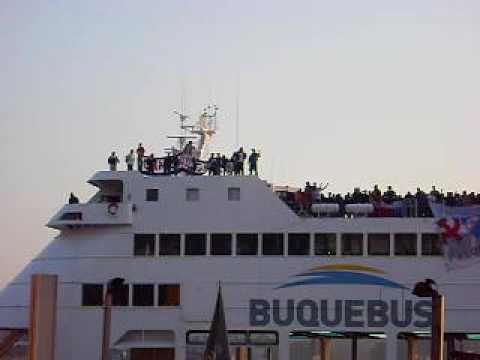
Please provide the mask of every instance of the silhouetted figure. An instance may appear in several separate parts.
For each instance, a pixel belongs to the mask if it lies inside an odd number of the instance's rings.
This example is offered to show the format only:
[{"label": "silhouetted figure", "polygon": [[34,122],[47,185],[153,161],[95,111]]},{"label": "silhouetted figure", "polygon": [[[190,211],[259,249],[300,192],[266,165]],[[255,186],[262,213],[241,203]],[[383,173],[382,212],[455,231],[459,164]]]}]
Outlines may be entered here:
[{"label": "silhouetted figure", "polygon": [[108,159],[108,163],[111,171],[116,171],[117,169],[117,165],[119,162],[119,161],[118,157],[117,157],[115,152],[112,152]]},{"label": "silhouetted figure", "polygon": [[258,176],[258,158],[260,157],[260,153],[258,153],[254,150],[256,149],[252,149],[252,153],[250,155],[248,159],[249,163],[249,174],[252,175]]},{"label": "silhouetted figure", "polygon": [[154,154],[152,153],[146,160],[146,166],[148,174],[154,174],[155,167],[156,163],[156,159],[154,158]]},{"label": "silhouetted figure", "polygon": [[79,202],[79,201],[78,197],[75,196],[73,192],[71,192],[70,195],[69,200],[69,204],[78,204]]},{"label": "silhouetted figure", "polygon": [[138,171],[142,171],[143,170],[144,162],[145,150],[142,144],[143,143],[139,143],[136,151],[137,155],[137,167]]},{"label": "silhouetted figure", "polygon": [[166,175],[170,174],[172,165],[172,158],[171,156],[167,156],[164,158],[163,167],[163,173]]},{"label": "silhouetted figure", "polygon": [[127,166],[127,170],[132,172],[134,164],[135,160],[135,154],[133,149],[131,149],[129,153],[126,155],[125,159]]},{"label": "silhouetted figure", "polygon": [[239,151],[237,153],[238,170],[238,174],[244,175],[244,162],[247,156],[243,149],[243,147],[240,147]]}]

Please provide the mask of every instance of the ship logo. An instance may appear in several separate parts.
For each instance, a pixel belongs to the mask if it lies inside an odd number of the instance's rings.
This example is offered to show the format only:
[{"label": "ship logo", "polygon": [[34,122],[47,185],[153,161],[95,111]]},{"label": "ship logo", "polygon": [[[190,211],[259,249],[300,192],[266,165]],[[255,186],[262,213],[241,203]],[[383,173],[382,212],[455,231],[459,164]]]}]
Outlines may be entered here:
[{"label": "ship logo", "polygon": [[380,276],[386,274],[384,271],[373,267],[356,264],[329,264],[319,266],[312,268],[305,272],[295,275],[295,280],[279,286],[276,289],[313,285],[340,285],[344,284],[359,285],[380,286],[388,288],[401,289],[408,289],[403,285]]}]

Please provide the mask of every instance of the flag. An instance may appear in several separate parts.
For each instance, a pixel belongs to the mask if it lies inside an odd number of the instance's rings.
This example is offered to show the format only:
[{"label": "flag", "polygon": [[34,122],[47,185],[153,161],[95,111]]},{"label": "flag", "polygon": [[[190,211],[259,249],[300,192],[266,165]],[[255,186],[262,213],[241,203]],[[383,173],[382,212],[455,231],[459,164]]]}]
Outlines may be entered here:
[{"label": "flag", "polygon": [[443,244],[444,253],[446,264],[448,270],[467,267],[480,262],[480,206],[462,207],[453,207],[440,204],[430,204],[435,217],[440,218],[436,221]]},{"label": "flag", "polygon": [[228,337],[225,318],[222,295],[221,292],[221,286],[219,286],[216,304],[213,319],[211,325],[203,360],[230,360],[230,355],[228,341]]}]

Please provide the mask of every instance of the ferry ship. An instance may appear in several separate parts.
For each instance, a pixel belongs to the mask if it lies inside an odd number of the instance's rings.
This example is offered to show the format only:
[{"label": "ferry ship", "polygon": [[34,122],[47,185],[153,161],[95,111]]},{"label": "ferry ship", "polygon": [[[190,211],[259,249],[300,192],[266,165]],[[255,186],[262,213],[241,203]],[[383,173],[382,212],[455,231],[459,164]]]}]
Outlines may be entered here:
[{"label": "ferry ship", "polygon": [[[372,215],[372,204],[349,204],[339,216],[338,204],[317,203],[305,208],[292,206],[288,199],[297,191],[287,187],[276,187],[256,176],[205,176],[209,141],[216,131],[216,106],[203,111],[196,125],[189,126],[185,115],[179,114],[183,133],[176,137],[178,144],[166,155],[175,158],[175,167],[162,168],[166,158],[155,158],[156,167],[146,171],[98,171],[87,182],[98,190],[88,202],[64,205],[48,222],[47,226],[60,232],[49,244],[0,294],[0,342],[4,348],[10,343],[10,351],[1,353],[7,359],[21,358],[21,348],[27,347],[30,309],[30,281],[35,273],[58,275],[58,290],[55,341],[55,360],[100,359],[102,350],[102,325],[107,285],[111,279],[122,278],[125,282],[112,300],[111,331],[107,344],[113,359],[131,360],[156,359],[202,359],[220,282],[232,359],[296,360],[309,359],[429,359],[431,309],[429,301],[412,295],[412,289],[417,282],[429,278],[434,279],[446,300],[446,326],[447,352],[452,346],[465,351],[478,351],[480,336],[480,266],[448,271],[445,265],[436,217],[418,217],[415,211]],[[197,140],[197,146],[185,153],[190,140]]]}]

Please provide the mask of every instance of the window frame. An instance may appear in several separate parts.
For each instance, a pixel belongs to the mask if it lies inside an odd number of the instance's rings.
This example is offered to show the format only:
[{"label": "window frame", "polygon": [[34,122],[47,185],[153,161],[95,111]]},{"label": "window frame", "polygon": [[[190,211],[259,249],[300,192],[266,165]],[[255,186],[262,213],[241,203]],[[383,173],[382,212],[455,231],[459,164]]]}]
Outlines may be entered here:
[{"label": "window frame", "polygon": [[[149,283],[134,283],[131,290],[132,294],[132,306],[137,307],[151,307],[155,306],[155,284]],[[138,288],[139,287],[150,287],[152,292],[151,303],[149,304],[135,304],[136,296],[136,288]]]},{"label": "window frame", "polygon": [[[81,283],[82,287],[81,290],[82,294],[81,299],[81,306],[86,307],[99,307],[104,305],[104,296],[105,296],[104,292],[105,288],[104,284],[100,283]],[[100,294],[101,292],[100,301],[94,302],[92,300],[91,304],[85,304],[87,303],[86,298],[86,287],[97,287],[96,291],[99,291],[98,287],[100,287]],[[96,297],[99,294],[95,294]]]},{"label": "window frame", "polygon": [[[348,233],[341,233],[340,239],[341,245],[341,255],[344,256],[363,256],[364,248],[364,237],[363,233],[354,232],[350,232]],[[346,253],[346,248],[345,244],[346,240],[350,240],[350,242],[354,239],[349,239],[345,237],[349,236],[355,236],[354,235],[356,236],[360,235],[360,249],[359,253],[353,253],[353,248],[350,244],[350,253]]]},{"label": "window frame", "polygon": [[[258,256],[260,248],[259,250],[259,234],[257,233],[237,233],[236,236],[236,255],[239,256]],[[254,240],[255,244],[255,253],[241,253],[241,251],[239,251],[239,242],[240,244],[239,237],[244,236],[253,236],[256,238],[254,239],[248,239],[248,241],[253,240]],[[247,241],[247,238],[244,238],[244,239],[240,241]]]},{"label": "window frame", "polygon": [[[159,256],[181,256],[181,243],[182,235],[178,233],[160,233],[159,236],[158,247],[158,251],[157,251]],[[175,253],[162,253],[162,251],[164,247],[162,247],[162,243],[166,240],[166,241],[177,240],[173,238],[174,237],[178,236],[178,251]],[[172,238],[167,238],[171,236]]]},{"label": "window frame", "polygon": [[[310,254],[311,246],[310,242],[311,234],[309,233],[287,233],[287,252],[288,256],[309,256]],[[305,244],[300,244],[300,242],[304,242],[306,240],[306,249],[299,245],[305,245]],[[297,239],[294,239],[295,236],[301,236]]]},{"label": "window frame", "polygon": [[[444,251],[440,234],[436,233],[421,233],[420,239],[421,245],[421,255],[424,256],[443,256],[443,251]],[[435,246],[433,241],[431,241],[430,249],[432,250],[429,254],[425,252],[426,247],[424,245],[427,239],[428,240],[433,240],[431,239],[425,238],[428,236],[435,236],[436,238],[437,246]],[[438,249],[438,253],[437,253],[432,249],[436,249],[434,248]]]},{"label": "window frame", "polygon": [[[233,253],[233,235],[230,233],[211,233],[210,236],[210,255],[215,256],[231,256]],[[224,253],[221,252],[215,253],[214,248],[214,241],[218,241],[221,240],[227,240],[227,244],[226,249],[228,250]],[[228,239],[224,239],[220,238],[227,235]],[[219,237],[215,239],[214,238],[214,237]]]},{"label": "window frame", "polygon": [[[185,200],[188,202],[196,202],[200,201],[200,189],[198,188],[186,188],[185,195]],[[191,196],[192,194],[196,194],[196,196]]]},{"label": "window frame", "polygon": [[[368,233],[367,236],[367,255],[370,256],[390,256],[391,252],[390,237],[390,233]],[[385,239],[387,244],[387,249],[386,253],[374,253],[372,252],[372,248],[371,241],[378,241],[380,240],[384,241]],[[380,238],[380,236],[385,236],[386,234],[386,239]],[[378,236],[378,239],[373,237]]]},{"label": "window frame", "polygon": [[[329,232],[331,233],[314,233],[313,236],[313,252],[314,256],[336,256],[337,254],[337,234],[335,233]],[[330,254],[326,253],[327,254],[317,252],[318,249],[319,251],[319,246],[317,246],[317,243],[320,243],[320,240],[327,240],[326,243],[333,243],[333,253]],[[327,237],[323,239],[320,238],[320,236],[324,236],[325,234]],[[326,246],[325,249],[329,249],[329,246]]]},{"label": "window frame", "polygon": [[[416,233],[410,233],[404,232],[406,233],[395,233],[394,236],[394,255],[397,256],[417,256],[418,254],[418,234]],[[407,235],[413,237],[410,239],[402,239],[402,241],[409,240],[411,240],[414,246],[414,251],[413,253],[400,253],[399,249],[400,245],[399,239],[397,239],[397,236],[404,236]],[[407,251],[408,252],[408,248]]]},{"label": "window frame", "polygon": [[[136,257],[150,257],[155,256],[156,250],[155,251],[156,245],[156,235],[151,233],[136,233],[134,234],[133,255]],[[151,253],[145,254],[143,254],[139,253],[140,247],[137,247],[137,243],[141,241],[152,242],[152,244]],[[150,239],[139,239],[140,236],[151,236],[154,238]],[[147,245],[144,249],[148,249]]]},{"label": "window frame", "polygon": [[[145,191],[145,201],[148,202],[158,202],[159,200],[159,189],[157,188],[146,188]],[[150,198],[150,195],[152,191],[154,195],[153,198]]]},{"label": "window frame", "polygon": [[[159,307],[177,307],[181,306],[181,298],[182,300],[181,293],[181,284],[179,283],[161,283],[156,285],[157,289],[158,297],[156,304]],[[167,304],[160,304],[161,298],[161,293],[160,288],[162,287],[176,287],[178,292],[178,301],[174,304],[169,304],[168,301],[168,293],[167,296]]]},{"label": "window frame", "polygon": [[[206,256],[207,254],[207,247],[208,235],[205,233],[186,233],[185,236],[185,242],[184,255],[187,256]],[[188,253],[190,240],[191,241],[199,241],[201,240],[197,240],[189,239],[189,237],[193,237],[196,236],[201,236],[204,238],[202,239],[203,245],[203,250],[201,254],[200,253],[198,254]]]},{"label": "window frame", "polygon": [[[262,233],[262,245],[261,252],[262,256],[284,256],[285,250],[285,237],[284,233]],[[265,244],[269,241],[273,241],[274,240],[280,240],[277,245],[281,245],[281,251],[273,253],[275,251],[272,251],[272,253],[266,253],[265,248],[266,250],[266,248]],[[271,236],[274,235],[276,236],[279,235],[278,239],[266,239],[267,236]]]},{"label": "window frame", "polygon": [[227,197],[228,201],[240,201],[241,199],[241,188],[239,187],[229,187],[227,190]]}]

